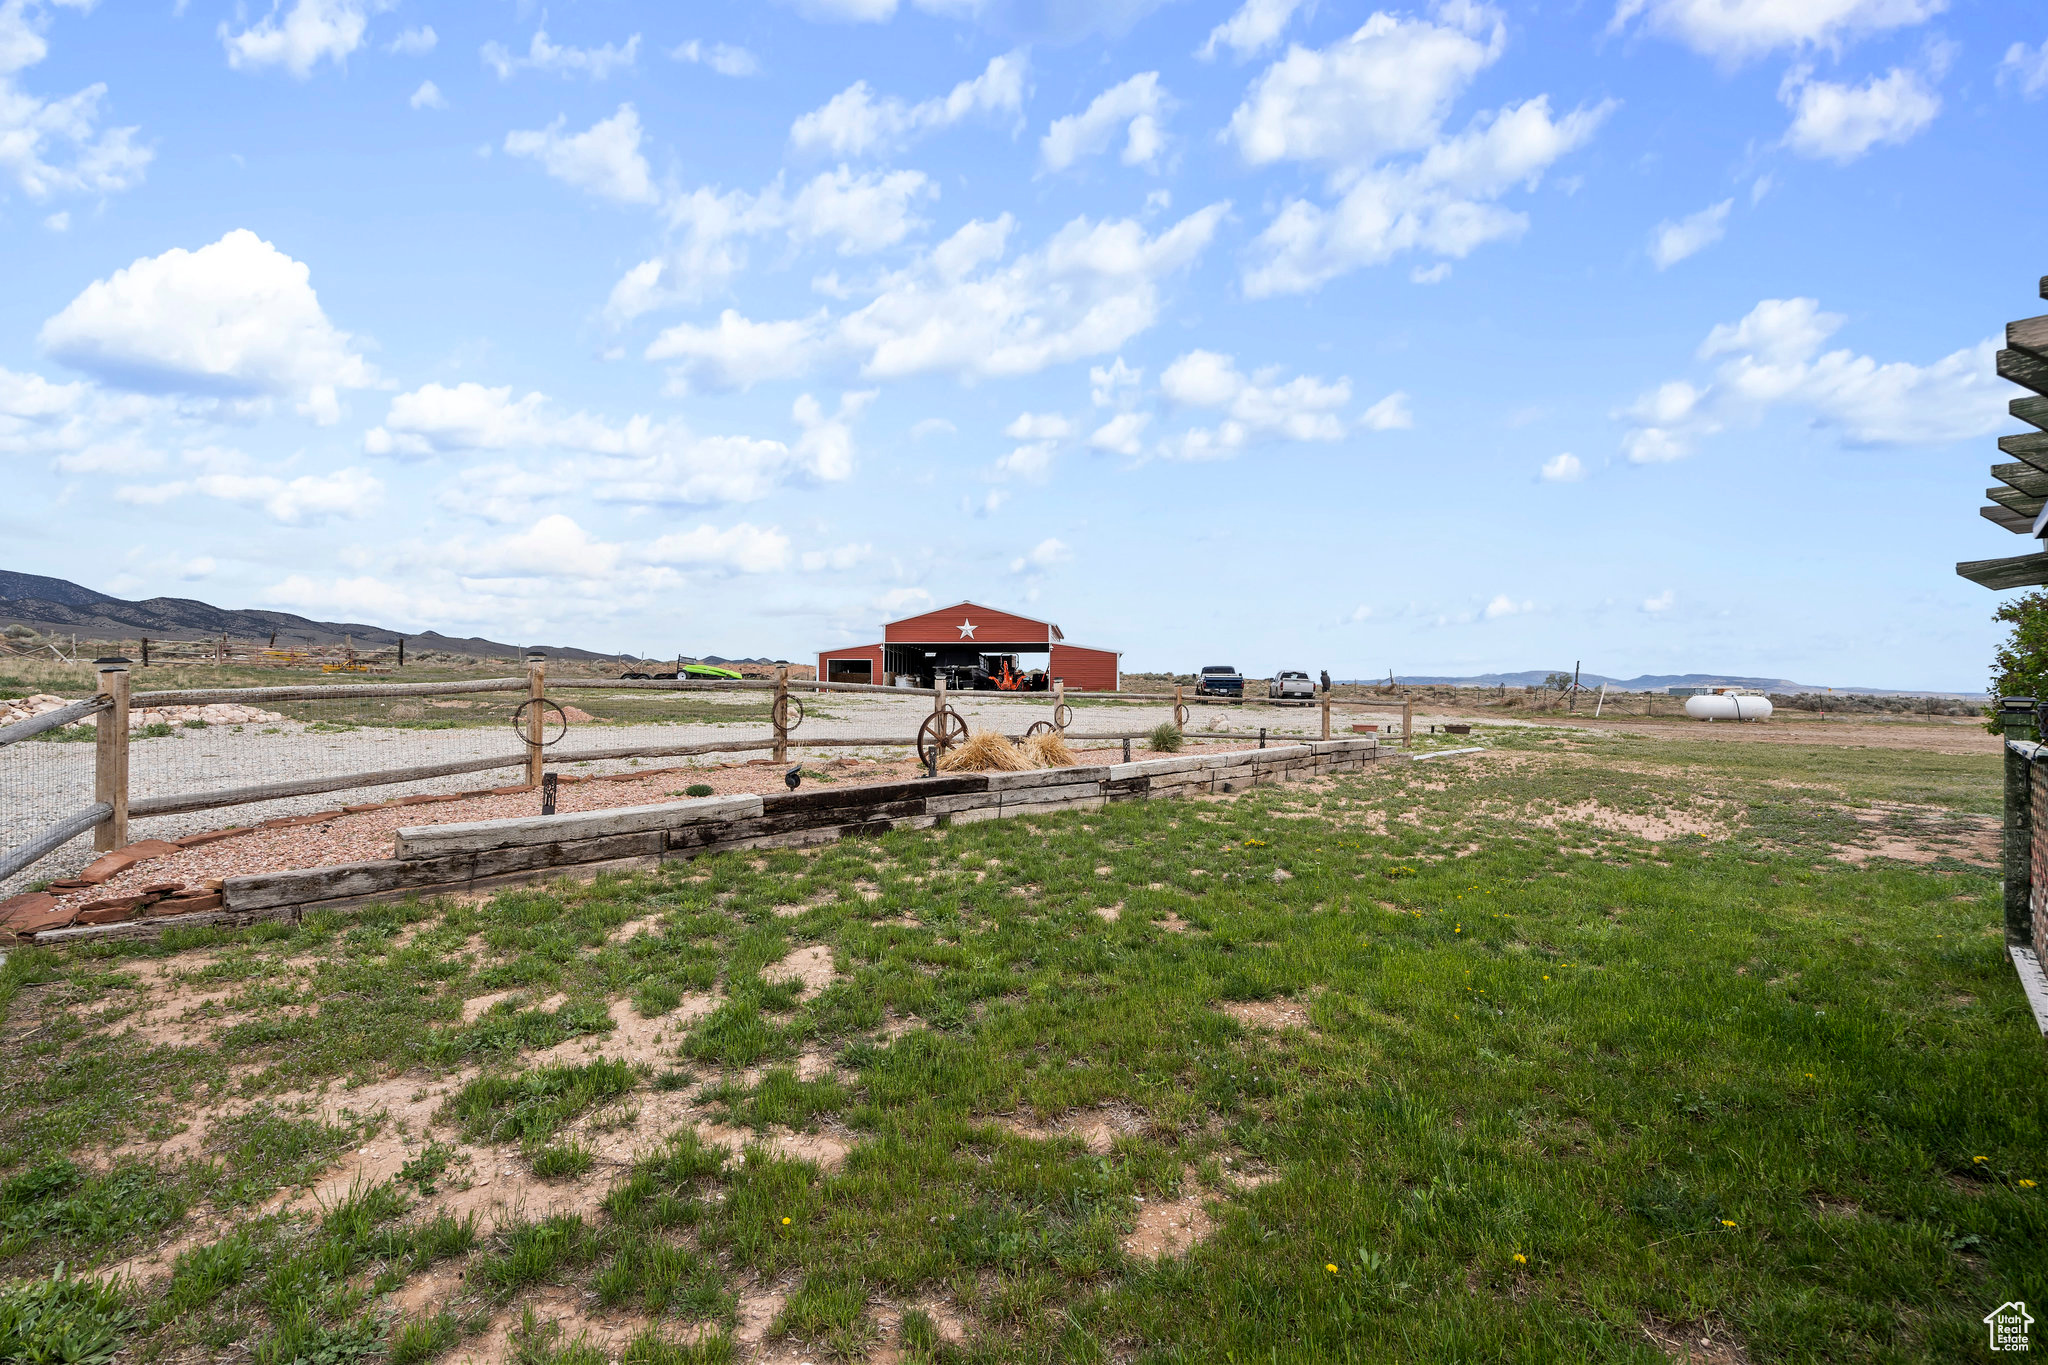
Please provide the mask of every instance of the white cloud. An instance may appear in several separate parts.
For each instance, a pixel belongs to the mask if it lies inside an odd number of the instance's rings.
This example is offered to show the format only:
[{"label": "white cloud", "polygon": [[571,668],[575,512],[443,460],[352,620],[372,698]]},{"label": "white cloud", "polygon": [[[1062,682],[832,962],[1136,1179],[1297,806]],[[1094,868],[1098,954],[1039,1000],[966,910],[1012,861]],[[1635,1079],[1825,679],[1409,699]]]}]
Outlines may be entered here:
[{"label": "white cloud", "polygon": [[957,433],[957,427],[949,420],[937,417],[923,419],[914,424],[910,430],[911,439],[919,441],[937,435],[951,435]]},{"label": "white cloud", "polygon": [[304,81],[323,58],[341,66],[363,43],[370,7],[364,0],[296,0],[281,22],[275,8],[257,24],[233,34],[225,22],[217,29],[232,68],[242,70],[279,66]]},{"label": "white cloud", "polygon": [[841,572],[851,569],[870,559],[873,554],[873,546],[868,543],[839,545],[825,550],[806,551],[799,557],[803,571],[813,573],[827,570]]},{"label": "white cloud", "polygon": [[41,201],[55,194],[107,194],[125,189],[139,181],[154,152],[136,142],[137,127],[99,129],[100,105],[108,87],[97,82],[61,99],[46,99],[19,88],[14,81],[19,72],[42,61],[49,49],[42,35],[47,23],[46,9],[30,0],[0,0],[0,175],[10,176],[29,198]]},{"label": "white cloud", "polygon": [[1073,424],[1064,416],[1056,413],[1038,414],[1023,412],[1004,428],[1004,434],[1012,439],[1023,440],[1054,440],[1063,439],[1073,434]]},{"label": "white cloud", "polygon": [[1567,452],[1559,454],[1544,462],[1541,468],[1541,479],[1547,482],[1580,482],[1586,475],[1585,467],[1576,455]]},{"label": "white cloud", "polygon": [[645,350],[646,359],[675,362],[674,380],[681,389],[740,390],[766,380],[794,377],[809,372],[828,342],[827,316],[823,310],[809,318],[755,323],[732,309],[724,309],[712,328],[680,323],[659,333]]},{"label": "white cloud", "polygon": [[89,286],[41,328],[40,343],[54,357],[117,386],[141,391],[180,392],[231,398],[286,396],[299,400],[300,409],[325,425],[339,419],[336,389],[368,387],[378,382],[373,369],[326,317],[309,282],[309,268],[242,228],[195,252],[177,248],[154,258],[144,258]]},{"label": "white cloud", "polygon": [[47,215],[44,219],[44,225],[47,230],[58,233],[62,233],[68,231],[70,224],[70,215],[68,211],[60,211]]},{"label": "white cloud", "polygon": [[1684,43],[1700,54],[1736,63],[1782,48],[1840,50],[1848,41],[1893,29],[1916,25],[1946,10],[1948,0],[1619,0],[1611,27],[1617,32],[1639,17],[1648,28]]},{"label": "white cloud", "polygon": [[2025,42],[2015,42],[2007,50],[1998,68],[1997,79],[2000,87],[2016,86],[2026,99],[2035,99],[2048,90],[2048,39],[2030,48]]},{"label": "white cloud", "polygon": [[1815,80],[1802,68],[1789,73],[1780,90],[1781,98],[1795,113],[1784,144],[1803,156],[1845,163],[1855,160],[1880,143],[1901,144],[1932,123],[1941,110],[1941,100],[1916,73],[1901,67],[1853,86]]},{"label": "white cloud", "polygon": [[503,148],[509,155],[530,157],[539,160],[549,175],[590,193],[621,203],[653,203],[657,197],[648,164],[640,150],[641,128],[635,108],[623,103],[612,117],[598,122],[584,132],[565,137],[561,132],[566,120],[560,117],[544,129],[508,132]]},{"label": "white cloud", "polygon": [[1247,376],[1238,370],[1232,357],[1198,349],[1179,357],[1161,373],[1161,392],[1176,405],[1221,410],[1225,418],[1214,428],[1193,428],[1162,444],[1160,453],[1183,459],[1227,458],[1255,440],[1334,441],[1344,436],[1347,426],[1337,412],[1349,403],[1352,389],[1347,378],[1329,384],[1305,375],[1280,384],[1277,366]]},{"label": "white cloud", "polygon": [[855,454],[851,422],[874,396],[870,390],[843,394],[837,413],[829,417],[809,394],[798,399],[791,414],[799,432],[795,443],[737,435],[700,437],[679,421],[659,421],[639,414],[617,424],[587,413],[557,415],[544,395],[533,391],[515,400],[511,388],[464,383],[450,387],[434,384],[395,397],[383,423],[365,436],[366,454],[404,458],[459,456],[480,451],[563,456],[552,466],[537,469],[515,464],[466,467],[443,503],[455,509],[504,522],[539,500],[583,493],[601,500],[655,505],[755,501],[792,482],[841,482],[852,476]]},{"label": "white cloud", "polygon": [[1152,414],[1145,412],[1124,412],[1116,415],[1095,430],[1090,436],[1089,443],[1094,448],[1134,458],[1142,453],[1142,435],[1153,419]]},{"label": "white cloud", "polygon": [[1524,614],[1534,610],[1534,603],[1530,601],[1517,602],[1505,594],[1498,594],[1483,609],[1481,613],[1484,619],[1491,620],[1518,614]]},{"label": "white cloud", "polygon": [[1406,392],[1396,390],[1368,407],[1356,424],[1359,429],[1380,431],[1411,428],[1415,425]]},{"label": "white cloud", "polygon": [[1640,607],[1644,612],[1655,614],[1667,611],[1675,605],[1675,590],[1667,588],[1660,594],[1643,600]]},{"label": "white cloud", "polygon": [[891,246],[925,225],[915,206],[938,195],[938,187],[920,171],[904,170],[855,173],[843,165],[814,177],[789,196],[779,178],[758,194],[701,187],[689,193],[674,195],[663,208],[672,243],[665,253],[634,266],[614,287],[604,311],[615,327],[647,312],[701,299],[724,288],[746,265],[748,240],[780,233],[795,247],[830,242],[842,256],[869,253]]},{"label": "white cloud", "polygon": [[1195,56],[1205,61],[1214,59],[1219,46],[1228,46],[1239,60],[1256,55],[1275,44],[1303,0],[1247,0],[1229,19],[1215,27]]},{"label": "white cloud", "polygon": [[1012,573],[1021,573],[1030,570],[1043,570],[1068,561],[1072,558],[1070,547],[1057,538],[1046,538],[1023,555],[1013,560],[1010,565]]},{"label": "white cloud", "polygon": [[1255,165],[1290,159],[1352,165],[1431,146],[1453,104],[1479,72],[1498,59],[1505,47],[1505,26],[1498,13],[1482,5],[1462,4],[1441,9],[1442,22],[1377,13],[1348,37],[1320,50],[1296,46],[1262,73],[1232,117],[1228,130],[1246,161]]},{"label": "white cloud", "polygon": [[1497,10],[1468,0],[1443,0],[1431,20],[1376,13],[1352,35],[1320,50],[1295,46],[1260,76],[1231,118],[1229,135],[1247,162],[1258,165],[1288,160],[1328,166],[1332,206],[1297,197],[1287,200],[1254,244],[1243,280],[1253,297],[1312,290],[1331,277],[1413,250],[1460,259],[1488,241],[1516,236],[1526,229],[1527,218],[1494,202],[1518,187],[1533,189],[1553,162],[1588,141],[1615,106],[1609,101],[1553,118],[1545,95],[1475,116],[1462,132],[1447,136],[1443,125],[1458,97],[1505,51],[1505,26]]},{"label": "white cloud", "polygon": [[436,84],[431,80],[424,80],[409,98],[409,106],[416,110],[424,108],[442,109],[446,107],[446,101]]},{"label": "white cloud", "polygon": [[861,156],[889,151],[924,133],[954,126],[972,115],[1006,113],[1020,118],[1028,62],[1021,49],[992,59],[979,77],[958,83],[949,94],[912,105],[894,96],[877,98],[865,81],[856,82],[819,108],[799,117],[792,126],[791,143],[798,151],[825,151],[838,156]]},{"label": "white cloud", "polygon": [[1411,282],[1423,285],[1440,283],[1451,276],[1453,268],[1449,262],[1440,261],[1427,267],[1419,266],[1413,267],[1410,272]]},{"label": "white cloud", "polygon": [[758,74],[760,66],[757,56],[745,48],[721,42],[705,43],[693,38],[671,50],[669,55],[675,60],[704,65],[721,75],[738,78]]},{"label": "white cloud", "polygon": [[791,559],[789,538],[776,527],[762,528],[743,522],[722,530],[704,523],[690,531],[662,536],[649,546],[644,557],[652,563],[676,566],[722,569],[729,572],[760,573],[784,569]]},{"label": "white cloud", "polygon": [[211,473],[167,484],[117,487],[114,494],[116,501],[141,505],[157,505],[175,497],[194,494],[261,509],[278,522],[289,525],[333,518],[360,518],[375,510],[382,502],[385,486],[374,476],[360,469],[346,468],[329,475],[306,475],[287,480],[275,476],[238,473]]},{"label": "white cloud", "polygon": [[496,41],[487,42],[481,50],[482,60],[504,81],[522,69],[570,75],[583,74],[594,80],[606,80],[614,71],[635,65],[640,34],[634,35],[622,45],[607,44],[592,49],[553,44],[544,28],[535,32],[525,56],[518,56]]},{"label": "white cloud", "polygon": [[1091,400],[1096,407],[1122,406],[1136,395],[1142,382],[1143,369],[1129,367],[1119,355],[1109,367],[1097,366],[1090,368]]},{"label": "white cloud", "polygon": [[930,607],[935,605],[935,600],[929,592],[920,588],[899,588],[887,591],[875,599],[875,606],[885,612],[898,615],[911,614],[910,609],[914,607]]},{"label": "white cloud", "polygon": [[1651,233],[1650,256],[1661,271],[1722,239],[1733,202],[1729,198],[1682,219],[1662,221]]},{"label": "white cloud", "polygon": [[821,174],[803,186],[789,202],[787,218],[791,237],[797,241],[833,241],[841,255],[870,253],[895,244],[924,223],[911,212],[915,202],[937,196],[938,188],[921,171],[903,170],[856,175],[845,165]]},{"label": "white cloud", "polygon": [[1774,409],[1801,410],[1858,445],[1922,445],[1947,443],[1989,434],[2004,421],[2005,392],[1994,372],[1995,339],[1989,339],[1924,366],[1906,362],[1882,363],[1844,348],[1823,352],[1823,346],[1846,319],[1822,312],[1812,298],[1763,300],[1738,323],[1716,325],[1698,351],[1701,359],[1719,361],[1714,380],[1702,388],[1684,380],[1670,381],[1649,392],[1620,414],[1632,422],[1622,445],[1632,463],[1656,463],[1685,457],[1705,438],[1732,426],[1753,425]]},{"label": "white cloud", "polygon": [[838,333],[872,377],[897,377],[937,369],[996,376],[1032,373],[1054,364],[1112,352],[1157,321],[1161,280],[1190,266],[1210,242],[1228,204],[1215,204],[1202,209],[1154,235],[1131,219],[1094,222],[1079,216],[1060,228],[1042,248],[1000,265],[1014,223],[1007,214],[994,222],[972,221],[904,270],[887,275],[875,300],[841,320]]},{"label": "white cloud", "polygon": [[1476,119],[1466,131],[1432,146],[1419,161],[1375,167],[1357,174],[1334,207],[1328,209],[1305,199],[1290,199],[1256,241],[1244,279],[1246,292],[1255,297],[1310,291],[1329,279],[1361,266],[1383,263],[1403,251],[1418,250],[1460,259],[1487,242],[1521,235],[1529,219],[1494,202],[1516,187],[1533,188],[1554,161],[1588,141],[1615,106],[1609,101],[1552,119],[1546,95],[1520,104]]},{"label": "white cloud", "polygon": [[1161,280],[1189,266],[1210,241],[1227,205],[1216,203],[1150,236],[1137,221],[1072,219],[1041,248],[1005,262],[1014,219],[973,220],[903,269],[881,276],[871,302],[834,320],[822,310],[808,319],[757,323],[728,308],[714,328],[682,324],[660,333],[646,351],[648,359],[677,361],[675,381],[685,387],[731,388],[805,372],[828,355],[853,358],[868,378],[891,378],[944,369],[985,376],[1029,374],[1057,364],[1113,351],[1157,321]]},{"label": "white cloud", "polygon": [[996,461],[992,471],[997,478],[1019,478],[1034,482],[1043,482],[1049,475],[1057,450],[1057,443],[1049,440],[1020,445]]},{"label": "white cloud", "polygon": [[65,472],[106,471],[133,474],[156,468],[164,462],[161,452],[140,438],[136,429],[155,415],[163,405],[157,400],[124,394],[110,394],[86,382],[54,383],[37,374],[11,371],[0,366],[0,456],[55,456]]},{"label": "white cloud", "polygon": [[511,577],[554,578],[602,576],[608,574],[619,565],[623,550],[618,544],[595,540],[571,517],[557,512],[539,519],[529,529],[482,542],[457,540],[438,547],[435,557],[464,574],[487,578]]},{"label": "white cloud", "polygon": [[437,33],[430,25],[406,28],[392,41],[388,44],[386,50],[394,54],[406,56],[422,56],[434,50],[438,41]]},{"label": "white cloud", "polygon": [[1120,160],[1126,165],[1155,168],[1165,142],[1160,120],[1172,103],[1155,71],[1138,74],[1098,95],[1082,113],[1055,120],[1041,142],[1041,157],[1046,168],[1056,171],[1069,167],[1079,159],[1104,153],[1121,130],[1126,138]]}]

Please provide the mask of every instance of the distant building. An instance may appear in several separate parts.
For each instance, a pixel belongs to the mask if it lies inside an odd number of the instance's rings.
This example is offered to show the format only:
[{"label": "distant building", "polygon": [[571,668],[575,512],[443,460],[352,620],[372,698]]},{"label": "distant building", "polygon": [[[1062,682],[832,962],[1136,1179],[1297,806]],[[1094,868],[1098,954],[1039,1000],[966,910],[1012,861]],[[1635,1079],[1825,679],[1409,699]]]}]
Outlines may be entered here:
[{"label": "distant building", "polygon": [[818,658],[819,675],[824,681],[887,684],[902,678],[928,688],[936,675],[947,675],[952,686],[971,686],[966,677],[995,673],[1006,659],[1016,668],[1042,672],[1041,681],[1056,679],[1072,690],[1117,691],[1120,683],[1120,652],[1068,644],[1057,625],[968,602],[962,603],[885,624],[883,642],[823,651]]}]

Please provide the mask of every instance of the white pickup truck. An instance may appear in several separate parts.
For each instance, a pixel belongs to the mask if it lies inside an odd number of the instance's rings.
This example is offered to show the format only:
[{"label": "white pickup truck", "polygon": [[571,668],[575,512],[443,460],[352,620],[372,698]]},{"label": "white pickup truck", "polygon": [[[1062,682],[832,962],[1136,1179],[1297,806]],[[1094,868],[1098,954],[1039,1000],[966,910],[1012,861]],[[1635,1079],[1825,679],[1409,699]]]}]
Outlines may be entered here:
[{"label": "white pickup truck", "polygon": [[1315,683],[1304,671],[1280,671],[1269,681],[1269,699],[1290,699],[1313,700],[1315,696]]}]

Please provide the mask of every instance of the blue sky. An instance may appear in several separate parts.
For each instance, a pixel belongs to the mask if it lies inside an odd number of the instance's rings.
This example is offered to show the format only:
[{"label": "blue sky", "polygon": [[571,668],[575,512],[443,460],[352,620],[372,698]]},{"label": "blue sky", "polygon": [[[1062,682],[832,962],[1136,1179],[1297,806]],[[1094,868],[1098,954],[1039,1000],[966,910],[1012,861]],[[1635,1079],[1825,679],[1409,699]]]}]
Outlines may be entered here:
[{"label": "blue sky", "polygon": [[0,0],[0,561],[108,590],[604,649],[790,656],[876,637],[881,620],[965,597],[1046,617],[1139,668],[1328,668],[1339,676],[1549,667],[1774,674],[1823,684],[1980,689],[1996,601],[1952,566],[2024,548],[1975,514],[2013,390],[1990,373],[2002,322],[2039,311],[2048,181],[2033,172],[2048,107],[2048,12],[2016,0],[1591,0],[1578,4],[827,0],[780,4],[106,3]]}]

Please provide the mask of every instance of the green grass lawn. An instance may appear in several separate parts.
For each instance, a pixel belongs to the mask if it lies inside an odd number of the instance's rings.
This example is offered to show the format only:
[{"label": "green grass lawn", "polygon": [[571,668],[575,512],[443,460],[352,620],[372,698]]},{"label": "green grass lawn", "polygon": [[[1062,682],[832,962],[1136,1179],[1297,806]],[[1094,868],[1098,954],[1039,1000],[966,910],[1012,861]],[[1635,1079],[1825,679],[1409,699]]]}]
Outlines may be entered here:
[{"label": "green grass lawn", "polygon": [[[1157,802],[895,835],[803,853],[726,854],[644,876],[506,892],[481,905],[401,905],[302,924],[9,957],[0,1168],[0,1352],[62,1329],[132,1360],[428,1361],[511,1322],[508,1351],[524,1362],[746,1360],[755,1305],[772,1304],[766,1335],[828,1358],[1115,1361],[1664,1361],[1683,1339],[1753,1361],[1966,1361],[1984,1350],[1981,1316],[2009,1298],[2048,1303],[2048,1059],[2002,947],[1995,869],[1945,843],[1926,862],[1837,860],[1840,847],[1904,829],[1980,828],[1997,799],[1997,758],[1516,732],[1485,737],[1497,752],[1205,802]],[[379,1127],[380,1117],[292,1107],[319,1084],[411,1074],[460,1080],[406,1172],[317,1214],[266,1210]],[[485,1155],[551,1180],[595,1182],[603,1200],[590,1214],[462,1222],[440,1206]],[[221,994],[196,1045],[148,1047],[119,1031],[152,958],[173,956]],[[711,993],[654,1063],[532,1061],[536,1050],[616,1032]],[[186,1247],[167,1277],[107,1287],[104,1272],[205,1211],[237,1211],[232,1235]],[[1146,1208],[1206,1206],[1210,1232],[1182,1256],[1136,1257],[1124,1245]],[[563,1289],[634,1340],[603,1349],[524,1310]],[[246,1106],[191,1158],[163,1162],[149,1148],[221,1095]],[[387,1296],[436,1266],[462,1269],[459,1294],[400,1321]],[[829,948],[835,979],[810,993],[773,966],[810,945]],[[787,1141],[815,1131],[843,1137],[843,1161],[799,1160]],[[593,1164],[590,1147],[627,1124],[639,1144],[630,1164]],[[1290,1006],[1307,1027],[1239,1022],[1250,1001]],[[758,1144],[731,1160],[696,1124],[742,1130]],[[1871,823],[1872,803],[1929,808],[1918,825]],[[1116,1118],[1107,1142],[1060,1129],[1061,1116]],[[660,1128],[647,1116],[680,1095],[695,1121]],[[465,1024],[465,998],[512,993]]]}]

